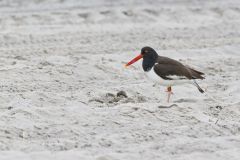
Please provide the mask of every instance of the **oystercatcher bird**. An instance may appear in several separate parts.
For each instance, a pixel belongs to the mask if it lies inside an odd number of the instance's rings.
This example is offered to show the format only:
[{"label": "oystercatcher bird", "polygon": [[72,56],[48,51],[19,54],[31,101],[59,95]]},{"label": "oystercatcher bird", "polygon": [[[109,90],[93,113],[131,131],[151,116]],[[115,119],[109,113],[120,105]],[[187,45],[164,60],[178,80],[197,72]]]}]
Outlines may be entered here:
[{"label": "oystercatcher bird", "polygon": [[141,49],[141,53],[136,57],[126,64],[125,67],[126,67],[134,63],[140,59],[143,58],[142,67],[147,76],[155,82],[158,82],[160,85],[167,86],[167,90],[166,92],[168,93],[167,102],[169,102],[171,94],[173,94],[171,86],[182,84],[185,83],[190,83],[197,87],[200,92],[204,93],[203,89],[197,84],[196,79],[204,79],[203,75],[205,74],[201,72],[182,64],[182,63],[173,59],[167,57],[159,56],[155,50],[153,48],[149,47],[145,47]]}]

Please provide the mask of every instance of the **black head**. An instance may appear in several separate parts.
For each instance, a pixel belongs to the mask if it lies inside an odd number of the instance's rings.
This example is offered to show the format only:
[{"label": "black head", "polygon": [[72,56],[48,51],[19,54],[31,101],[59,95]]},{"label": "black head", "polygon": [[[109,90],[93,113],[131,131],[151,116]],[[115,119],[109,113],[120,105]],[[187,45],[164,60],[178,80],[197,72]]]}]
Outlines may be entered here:
[{"label": "black head", "polygon": [[157,52],[152,48],[150,47],[143,47],[141,50],[141,54],[143,57],[143,61],[142,66],[144,71],[148,71],[151,70],[152,66],[153,67],[157,60],[158,56]]}]

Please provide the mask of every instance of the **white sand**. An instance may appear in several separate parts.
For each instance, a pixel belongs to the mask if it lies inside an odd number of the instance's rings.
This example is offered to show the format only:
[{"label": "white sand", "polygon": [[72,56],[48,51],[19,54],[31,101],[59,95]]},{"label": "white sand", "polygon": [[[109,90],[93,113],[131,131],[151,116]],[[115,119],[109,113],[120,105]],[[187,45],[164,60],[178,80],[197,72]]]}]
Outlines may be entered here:
[{"label": "white sand", "polygon": [[[239,160],[240,154],[240,29],[240,0],[164,0],[132,1],[94,0],[87,1],[79,0],[54,0],[50,2],[46,0],[1,0],[0,5],[0,82],[1,86],[0,99],[0,159],[19,159],[23,160],[42,159],[61,159],[132,160],[136,159],[189,160],[217,159],[222,160]],[[214,101],[207,96],[200,94],[194,86],[186,85],[173,87],[174,94],[173,101],[177,106],[166,109],[157,107],[166,101],[165,88],[154,84],[144,76],[140,61],[127,69],[122,66],[139,53],[141,48],[147,45],[155,48],[159,54],[179,60],[196,68],[206,73],[206,80],[198,82],[202,87],[207,89],[207,93],[220,102]],[[116,97],[116,93],[121,90],[125,91],[129,97]]]}]

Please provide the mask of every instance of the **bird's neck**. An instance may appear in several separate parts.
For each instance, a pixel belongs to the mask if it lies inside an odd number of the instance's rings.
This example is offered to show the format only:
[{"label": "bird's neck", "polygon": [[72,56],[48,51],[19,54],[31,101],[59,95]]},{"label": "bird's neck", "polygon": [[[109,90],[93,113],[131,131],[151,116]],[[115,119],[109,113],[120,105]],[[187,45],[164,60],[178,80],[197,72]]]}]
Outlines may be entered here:
[{"label": "bird's neck", "polygon": [[142,66],[144,71],[146,72],[150,71],[157,61],[158,55],[157,54],[155,55],[154,53],[154,55],[146,57],[143,58],[143,61]]}]

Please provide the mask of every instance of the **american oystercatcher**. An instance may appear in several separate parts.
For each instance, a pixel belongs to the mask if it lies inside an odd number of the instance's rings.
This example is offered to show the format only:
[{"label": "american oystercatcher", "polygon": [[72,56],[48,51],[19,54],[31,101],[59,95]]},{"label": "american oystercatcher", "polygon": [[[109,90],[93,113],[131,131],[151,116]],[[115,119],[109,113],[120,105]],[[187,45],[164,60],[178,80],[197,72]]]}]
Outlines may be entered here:
[{"label": "american oystercatcher", "polygon": [[126,67],[134,63],[140,59],[143,58],[142,67],[147,76],[155,82],[158,82],[160,85],[167,86],[167,91],[165,92],[168,92],[167,102],[169,102],[171,94],[173,94],[171,86],[182,84],[185,83],[190,83],[197,87],[200,92],[204,93],[203,89],[197,84],[196,79],[204,79],[203,75],[205,74],[201,72],[184,65],[181,63],[173,59],[167,57],[159,56],[155,50],[153,48],[149,47],[145,47],[141,49],[141,53],[136,57],[126,64],[125,67]]}]

